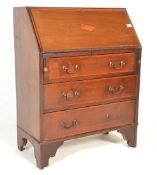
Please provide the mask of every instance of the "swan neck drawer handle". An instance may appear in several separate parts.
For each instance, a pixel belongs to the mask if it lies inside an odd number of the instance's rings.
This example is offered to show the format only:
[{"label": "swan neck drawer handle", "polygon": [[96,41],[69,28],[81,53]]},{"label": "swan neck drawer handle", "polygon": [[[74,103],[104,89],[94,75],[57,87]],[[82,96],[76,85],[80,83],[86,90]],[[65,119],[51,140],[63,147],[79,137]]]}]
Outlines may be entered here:
[{"label": "swan neck drawer handle", "polygon": [[114,95],[120,94],[124,91],[125,87],[121,85],[117,88],[111,87],[111,85],[108,89],[108,92],[112,94],[116,94]]},{"label": "swan neck drawer handle", "polygon": [[71,123],[71,125],[67,125],[67,123],[66,122],[62,122],[61,124],[61,128],[62,127],[65,129],[69,129],[74,128],[78,125],[78,121],[77,120],[73,120]]},{"label": "swan neck drawer handle", "polygon": [[121,61],[119,62],[121,63],[117,63],[109,62],[109,66],[113,68],[114,69],[118,70],[121,69],[126,66],[126,62],[123,60]]},{"label": "swan neck drawer handle", "polygon": [[72,70],[68,70],[70,69],[65,65],[62,66],[62,68],[65,72],[69,74],[73,74],[78,73],[76,72],[80,69],[80,65],[76,64]]},{"label": "swan neck drawer handle", "polygon": [[63,93],[62,91],[62,95],[66,100],[76,98],[74,97],[79,97],[80,96],[80,92],[76,90],[75,90],[70,93],[64,91]]}]

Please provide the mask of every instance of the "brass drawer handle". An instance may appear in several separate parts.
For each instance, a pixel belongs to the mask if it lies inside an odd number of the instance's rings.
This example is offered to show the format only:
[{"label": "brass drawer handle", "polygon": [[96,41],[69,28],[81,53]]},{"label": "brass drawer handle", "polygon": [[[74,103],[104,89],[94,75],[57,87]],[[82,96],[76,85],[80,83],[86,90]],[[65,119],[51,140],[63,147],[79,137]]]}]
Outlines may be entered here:
[{"label": "brass drawer handle", "polygon": [[73,120],[71,123],[71,125],[67,125],[66,122],[62,122],[61,124],[61,128],[62,127],[65,129],[70,129],[76,127],[78,125],[78,121],[77,120]]},{"label": "brass drawer handle", "polygon": [[71,91],[71,93],[65,92],[66,91],[62,92],[62,96],[66,98],[66,100],[76,98],[74,97],[79,97],[80,96],[80,92],[77,90],[73,90],[75,91]]},{"label": "brass drawer handle", "polygon": [[74,70],[69,70],[69,68],[65,65],[62,66],[62,69],[69,74],[73,74],[77,72],[80,68],[81,67],[77,64],[76,64],[73,69]]},{"label": "brass drawer handle", "polygon": [[117,88],[111,87],[111,85],[108,89],[108,92],[112,94],[116,94],[114,95],[120,94],[124,91],[125,87],[121,85]]},{"label": "brass drawer handle", "polygon": [[116,63],[118,64],[111,62],[110,61],[109,66],[113,68],[114,69],[118,70],[121,69],[126,66],[126,62],[123,60],[121,61],[119,62],[121,63]]}]

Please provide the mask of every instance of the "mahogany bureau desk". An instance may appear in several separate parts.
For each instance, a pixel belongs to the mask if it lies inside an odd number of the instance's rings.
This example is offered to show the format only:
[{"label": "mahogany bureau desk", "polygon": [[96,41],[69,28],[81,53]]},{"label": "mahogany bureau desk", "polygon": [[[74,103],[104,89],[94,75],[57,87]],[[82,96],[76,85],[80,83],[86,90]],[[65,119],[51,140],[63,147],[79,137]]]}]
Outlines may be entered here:
[{"label": "mahogany bureau desk", "polygon": [[54,156],[57,150],[65,140],[72,139],[88,135],[99,133],[106,133],[110,131],[116,130],[122,134],[129,146],[136,147],[136,141],[138,118],[138,110],[139,88],[140,72],[141,46],[131,21],[127,13],[126,9],[121,8],[115,9],[98,9],[76,8],[60,8],[16,7],[14,11],[15,56],[16,66],[17,109],[17,124],[18,146],[19,150],[23,151],[28,139],[34,147],[34,152],[38,167],[41,169],[48,165],[48,161],[50,157]]}]

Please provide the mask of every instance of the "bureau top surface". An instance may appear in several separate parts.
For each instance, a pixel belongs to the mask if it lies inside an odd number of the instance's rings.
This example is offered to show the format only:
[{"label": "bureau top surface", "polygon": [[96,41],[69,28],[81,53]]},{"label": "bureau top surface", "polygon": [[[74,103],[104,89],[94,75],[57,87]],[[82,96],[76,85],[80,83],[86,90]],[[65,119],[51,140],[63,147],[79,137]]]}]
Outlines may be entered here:
[{"label": "bureau top surface", "polygon": [[106,8],[102,9],[90,8],[89,9],[85,8],[58,8],[36,7],[29,7],[28,10],[37,38],[40,48],[42,52],[65,51],[72,50],[91,49],[118,48],[127,47],[129,48],[140,47],[140,43],[137,36],[131,21],[127,13],[126,9],[122,8],[111,9]]}]

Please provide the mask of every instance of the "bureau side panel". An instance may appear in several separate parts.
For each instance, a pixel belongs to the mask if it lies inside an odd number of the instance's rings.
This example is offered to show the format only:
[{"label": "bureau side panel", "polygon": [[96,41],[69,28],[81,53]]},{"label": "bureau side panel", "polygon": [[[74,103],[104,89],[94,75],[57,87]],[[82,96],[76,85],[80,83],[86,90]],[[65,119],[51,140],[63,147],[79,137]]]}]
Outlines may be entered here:
[{"label": "bureau side panel", "polygon": [[14,27],[15,49],[15,56],[16,78],[16,83],[17,105],[17,126],[21,128],[36,139],[40,140],[40,70],[40,66],[39,51],[38,46],[35,35],[34,34],[33,29],[29,16],[28,12],[26,8],[21,8],[16,7],[18,8],[14,8]]},{"label": "bureau side panel", "polygon": [[135,53],[136,51],[136,58],[138,61],[139,67],[138,65],[138,70],[137,75],[138,73],[137,79],[138,77],[137,91],[138,96],[136,102],[136,110],[135,121],[138,125],[138,118],[139,104],[139,100],[140,86],[140,75],[141,65],[141,61],[142,47],[140,48],[136,48]]}]

